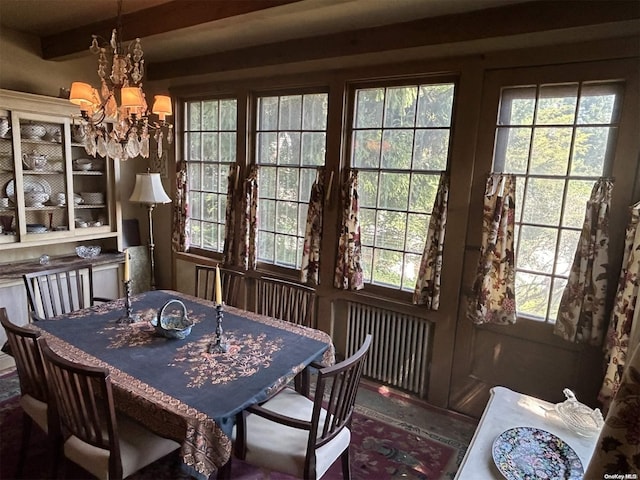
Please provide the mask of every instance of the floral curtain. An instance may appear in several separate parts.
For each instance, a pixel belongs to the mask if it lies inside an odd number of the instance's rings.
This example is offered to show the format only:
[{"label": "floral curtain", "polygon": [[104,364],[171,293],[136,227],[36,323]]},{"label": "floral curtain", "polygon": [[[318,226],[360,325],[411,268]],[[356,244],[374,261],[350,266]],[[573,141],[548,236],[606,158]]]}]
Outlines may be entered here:
[{"label": "floral curtain", "polygon": [[241,260],[245,270],[255,270],[257,265],[256,249],[258,218],[258,166],[252,165],[244,185],[244,214],[242,220],[242,236],[243,244],[241,250]]},{"label": "floral curtain", "polygon": [[361,290],[364,286],[364,281],[361,263],[361,243],[359,219],[358,180],[358,170],[352,170],[343,186],[342,193],[342,200],[343,210],[334,280],[334,286],[339,289],[352,290]]},{"label": "floral curtain", "polygon": [[443,258],[443,251],[447,217],[447,209],[449,189],[449,176],[445,173],[441,173],[438,189],[434,203],[428,229],[427,236],[420,266],[419,273],[413,297],[413,304],[424,304],[428,309],[438,310],[439,306],[441,277]]},{"label": "floral curtain", "polygon": [[633,351],[622,376],[620,388],[615,395],[605,419],[604,425],[600,433],[594,452],[586,469],[584,479],[629,478],[637,478],[640,468],[640,348],[638,344]]},{"label": "floral curtain", "polygon": [[177,163],[176,176],[176,189],[173,204],[173,221],[172,242],[173,250],[179,252],[186,252],[190,246],[190,241],[189,237],[190,229],[189,189],[188,185],[187,168],[187,164],[184,160]]},{"label": "floral curtain", "polygon": [[486,183],[483,212],[483,229],[479,263],[472,293],[469,299],[467,317],[477,324],[489,323],[504,324],[511,324],[516,322],[515,282],[515,262],[513,246],[514,238],[515,204],[516,183],[514,175],[492,173]]},{"label": "floral curtain", "polygon": [[236,166],[230,166],[229,171],[226,203],[225,222],[225,237],[223,251],[223,264],[232,266],[236,264],[235,259],[237,249],[235,231],[235,221],[237,214],[236,202],[238,201],[236,189],[238,178],[238,172]]},{"label": "floral curtain", "polygon": [[620,386],[621,378],[626,362],[633,322],[637,314],[637,304],[640,285],[640,202],[629,209],[631,216],[626,232],[625,247],[617,292],[607,335],[605,360],[607,365],[604,381],[597,398],[602,402],[605,412]]},{"label": "floral curtain", "polygon": [[598,346],[602,345],[606,325],[605,306],[607,289],[608,249],[609,241],[608,220],[614,180],[602,178],[597,181],[592,190],[591,196],[587,203],[584,222],[570,274],[560,302],[554,333],[571,342],[588,344]]},{"label": "floral curtain", "polygon": [[324,167],[320,167],[317,171],[316,179],[311,189],[309,204],[308,208],[301,268],[301,282],[313,285],[317,285],[319,281],[319,272],[320,252],[323,222],[324,191],[325,193],[324,178],[325,171]]}]

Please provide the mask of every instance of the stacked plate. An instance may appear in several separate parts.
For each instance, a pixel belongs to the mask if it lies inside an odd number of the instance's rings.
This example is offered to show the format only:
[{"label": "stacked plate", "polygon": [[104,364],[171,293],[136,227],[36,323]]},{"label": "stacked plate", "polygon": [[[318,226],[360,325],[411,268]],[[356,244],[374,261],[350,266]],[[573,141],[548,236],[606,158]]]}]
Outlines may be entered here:
[{"label": "stacked plate", "polygon": [[104,193],[100,192],[81,192],[80,195],[85,204],[92,205],[100,205],[104,204]]}]

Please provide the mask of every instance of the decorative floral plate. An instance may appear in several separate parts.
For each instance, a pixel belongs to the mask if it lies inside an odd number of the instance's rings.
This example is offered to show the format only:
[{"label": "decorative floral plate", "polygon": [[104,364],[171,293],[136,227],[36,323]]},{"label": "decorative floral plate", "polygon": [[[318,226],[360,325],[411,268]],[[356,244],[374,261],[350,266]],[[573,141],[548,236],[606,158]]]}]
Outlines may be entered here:
[{"label": "decorative floral plate", "polygon": [[546,431],[531,427],[516,427],[501,433],[494,442],[492,450],[493,459],[500,473],[508,480],[534,480],[551,479],[582,480],[584,472],[583,465],[575,452],[568,444],[558,437]]}]

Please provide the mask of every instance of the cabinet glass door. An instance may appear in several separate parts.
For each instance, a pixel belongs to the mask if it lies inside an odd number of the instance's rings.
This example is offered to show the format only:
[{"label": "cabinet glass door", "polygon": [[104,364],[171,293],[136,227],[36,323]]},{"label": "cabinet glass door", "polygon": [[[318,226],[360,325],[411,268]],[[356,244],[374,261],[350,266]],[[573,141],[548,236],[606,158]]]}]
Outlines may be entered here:
[{"label": "cabinet glass door", "polygon": [[0,110],[0,243],[11,243],[17,241],[16,228],[17,210],[15,199],[9,197],[7,190],[11,185],[15,183],[15,173],[12,141],[11,120],[9,112]]},{"label": "cabinet glass door", "polygon": [[111,200],[108,192],[109,165],[106,158],[97,153],[95,157],[89,156],[86,152],[84,145],[85,140],[82,136],[81,131],[77,126],[72,126],[71,131],[72,140],[71,149],[73,174],[74,212],[76,234],[93,233],[104,231],[109,232],[111,223],[109,205]]},{"label": "cabinet glass door", "polygon": [[64,141],[65,123],[58,121],[19,117],[20,139],[20,156],[17,160],[21,163],[22,177],[17,176],[16,180],[7,193],[10,197],[15,196],[19,205],[21,196],[24,203],[24,226],[20,225],[20,233],[30,240],[36,240],[36,236],[41,236],[56,232],[67,232],[69,228],[69,183]]}]

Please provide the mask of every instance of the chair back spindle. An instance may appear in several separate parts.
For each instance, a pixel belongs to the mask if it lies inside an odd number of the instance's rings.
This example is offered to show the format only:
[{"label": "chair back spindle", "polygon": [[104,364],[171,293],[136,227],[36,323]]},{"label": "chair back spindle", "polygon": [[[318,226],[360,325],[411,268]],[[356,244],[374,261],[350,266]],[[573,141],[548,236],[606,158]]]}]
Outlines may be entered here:
[{"label": "chair back spindle", "polygon": [[316,324],[315,305],[315,289],[306,285],[268,277],[263,277],[257,280],[256,291],[256,312],[265,315],[289,322],[314,328]]}]

